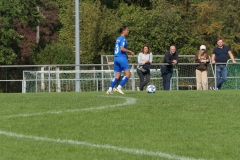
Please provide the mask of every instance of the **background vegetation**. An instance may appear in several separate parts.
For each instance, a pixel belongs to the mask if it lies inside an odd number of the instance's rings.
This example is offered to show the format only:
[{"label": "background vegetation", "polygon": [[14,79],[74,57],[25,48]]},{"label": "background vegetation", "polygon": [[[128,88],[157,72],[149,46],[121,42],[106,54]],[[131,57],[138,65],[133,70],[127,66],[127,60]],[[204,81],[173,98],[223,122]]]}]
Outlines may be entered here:
[{"label": "background vegetation", "polygon": [[[81,33],[81,63],[100,63],[100,55],[107,54],[112,54],[115,40],[118,35],[117,30],[122,25],[128,25],[130,29],[131,33],[128,38],[129,44],[129,48],[137,53],[143,44],[149,44],[152,49],[154,54],[163,54],[169,47],[172,43],[176,45],[180,54],[195,54],[201,44],[205,44],[210,54],[216,44],[216,39],[222,36],[233,52],[235,56],[239,57],[240,43],[240,23],[239,19],[240,13],[240,2],[228,0],[223,1],[215,0],[185,0],[181,1],[175,0],[80,0]],[[74,43],[74,1],[70,0],[2,0],[0,3],[0,64],[70,64],[75,62]],[[40,27],[40,38],[38,44],[36,41],[36,34],[38,24]],[[41,8],[37,12],[37,6]]]}]

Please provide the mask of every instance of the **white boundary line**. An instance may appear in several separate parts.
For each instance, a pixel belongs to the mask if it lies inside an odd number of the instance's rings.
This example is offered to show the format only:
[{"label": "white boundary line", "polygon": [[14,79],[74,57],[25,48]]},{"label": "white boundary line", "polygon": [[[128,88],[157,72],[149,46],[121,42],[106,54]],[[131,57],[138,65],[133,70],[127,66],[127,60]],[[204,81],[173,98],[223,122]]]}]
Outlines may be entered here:
[{"label": "white boundary line", "polygon": [[[29,135],[25,135],[12,132],[4,131],[0,130],[0,135],[5,135],[5,136],[18,138],[25,139],[32,139],[38,141],[61,143],[74,145],[78,145],[92,147],[96,148],[109,149],[123,152],[135,154],[140,155],[145,155],[149,156],[158,157],[176,160],[205,160],[203,159],[198,159],[180,156],[173,154],[169,154],[161,152],[147,151],[148,150],[139,149],[129,148],[114,146],[106,144],[102,145],[103,144],[95,144],[82,141],[70,140],[66,140],[56,139],[45,137],[41,137]],[[121,98],[126,100],[124,103],[111,105],[95,107],[76,109],[61,111],[53,111],[43,112],[28,114],[18,114],[6,116],[3,117],[5,118],[9,118],[26,117],[37,116],[51,114],[60,114],[64,113],[77,112],[94,110],[98,110],[110,108],[114,108],[116,107],[130,105],[136,103],[136,99],[134,98],[115,96],[105,96],[103,97]]]},{"label": "white boundary line", "polygon": [[118,151],[135,154],[138,155],[145,155],[154,157],[158,157],[176,160],[205,160],[203,159],[199,159],[184,157],[172,154],[166,154],[168,153],[149,151],[141,149],[127,148],[123,147],[113,146],[106,144],[103,145],[99,144],[95,144],[82,141],[71,140],[67,140],[55,139],[46,137],[42,137],[27,135],[19,134],[11,132],[3,131],[0,130],[0,135],[5,135],[5,136],[18,138],[25,139],[32,139],[38,141],[52,142],[59,143],[74,145],[79,145],[84,146],[97,148],[108,149]]},{"label": "white boundary line", "polygon": [[4,118],[10,118],[25,117],[38,116],[50,114],[58,114],[67,113],[78,112],[85,111],[96,110],[100,110],[109,108],[113,108],[123,106],[130,105],[136,103],[136,99],[134,98],[125,97],[117,96],[102,96],[104,97],[119,98],[127,100],[124,103],[118,104],[109,105],[105,106],[93,107],[77,109],[66,110],[64,111],[65,110],[56,111],[52,111],[42,112],[26,114],[16,114],[12,115],[4,116]]}]

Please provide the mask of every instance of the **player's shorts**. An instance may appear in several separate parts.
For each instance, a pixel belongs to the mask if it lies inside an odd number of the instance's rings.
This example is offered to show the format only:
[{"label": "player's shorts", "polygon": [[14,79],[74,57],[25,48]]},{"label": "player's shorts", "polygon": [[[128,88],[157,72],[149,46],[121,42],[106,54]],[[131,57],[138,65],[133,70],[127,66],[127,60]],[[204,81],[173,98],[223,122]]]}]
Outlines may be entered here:
[{"label": "player's shorts", "polygon": [[120,72],[128,70],[130,70],[130,67],[128,61],[126,57],[114,57],[114,72]]}]

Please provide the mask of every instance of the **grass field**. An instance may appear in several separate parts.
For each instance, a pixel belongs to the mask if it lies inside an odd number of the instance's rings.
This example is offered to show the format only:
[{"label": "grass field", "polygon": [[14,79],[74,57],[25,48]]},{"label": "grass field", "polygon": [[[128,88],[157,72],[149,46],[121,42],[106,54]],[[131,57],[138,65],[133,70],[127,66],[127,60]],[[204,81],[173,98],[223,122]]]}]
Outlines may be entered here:
[{"label": "grass field", "polygon": [[133,160],[158,159],[162,160],[171,159],[193,160],[197,159],[234,160],[240,158],[240,91],[171,91],[170,92],[158,91],[154,94],[148,94],[144,92],[128,92],[124,95],[119,95],[117,92],[112,95],[105,95],[105,92],[70,93],[15,94],[1,94],[0,99],[0,160],[13,160],[17,159],[24,160],[57,160],[61,159],[66,160],[91,160],[95,159],[108,160],[118,159],[127,160]]}]

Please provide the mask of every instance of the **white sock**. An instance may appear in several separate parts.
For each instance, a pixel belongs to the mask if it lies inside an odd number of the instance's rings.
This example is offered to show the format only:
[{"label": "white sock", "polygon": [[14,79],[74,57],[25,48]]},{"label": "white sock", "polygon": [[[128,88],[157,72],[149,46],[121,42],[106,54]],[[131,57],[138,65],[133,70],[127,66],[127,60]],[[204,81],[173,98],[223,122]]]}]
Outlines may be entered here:
[{"label": "white sock", "polygon": [[109,87],[109,91],[112,91],[112,87]]},{"label": "white sock", "polygon": [[120,89],[123,87],[120,85],[119,84],[117,88]]}]

